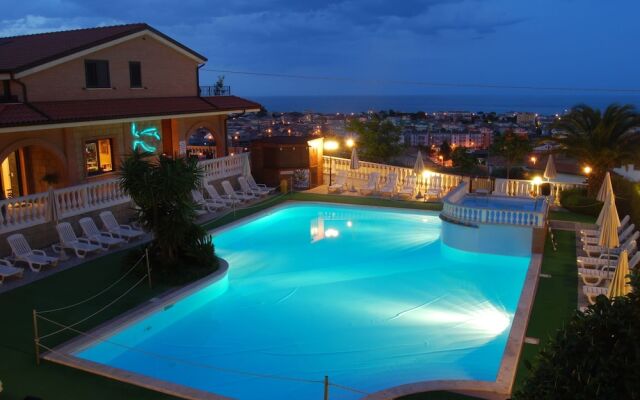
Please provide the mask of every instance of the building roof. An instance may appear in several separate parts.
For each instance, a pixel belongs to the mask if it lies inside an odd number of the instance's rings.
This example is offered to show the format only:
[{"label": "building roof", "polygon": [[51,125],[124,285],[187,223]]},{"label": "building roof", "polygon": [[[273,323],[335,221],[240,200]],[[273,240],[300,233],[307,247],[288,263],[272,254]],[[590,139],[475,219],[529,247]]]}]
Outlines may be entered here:
[{"label": "building roof", "polygon": [[148,117],[223,112],[229,113],[260,109],[260,104],[235,96],[222,96],[206,97],[190,96],[183,97],[143,98],[90,100],[64,101],[48,101],[28,103],[0,104],[0,128],[39,125],[45,125],[78,122]]},{"label": "building roof", "polygon": [[143,31],[148,31],[171,43],[204,62],[207,58],[181,44],[144,23],[82,29],[0,38],[0,72],[9,73],[15,73],[41,65],[118,39]]}]

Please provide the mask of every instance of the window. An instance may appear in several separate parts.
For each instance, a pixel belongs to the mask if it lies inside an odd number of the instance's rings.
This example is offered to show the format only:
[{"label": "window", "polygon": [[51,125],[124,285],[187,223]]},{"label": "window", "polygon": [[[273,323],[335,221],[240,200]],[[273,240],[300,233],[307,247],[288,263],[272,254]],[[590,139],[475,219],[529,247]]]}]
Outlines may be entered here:
[{"label": "window", "polygon": [[95,175],[113,171],[113,156],[111,139],[100,139],[85,142],[85,167],[87,175]]},{"label": "window", "polygon": [[140,62],[129,61],[130,84],[130,88],[142,88],[141,66]]},{"label": "window", "polygon": [[109,65],[108,61],[104,60],[85,60],[86,88],[110,88]]}]

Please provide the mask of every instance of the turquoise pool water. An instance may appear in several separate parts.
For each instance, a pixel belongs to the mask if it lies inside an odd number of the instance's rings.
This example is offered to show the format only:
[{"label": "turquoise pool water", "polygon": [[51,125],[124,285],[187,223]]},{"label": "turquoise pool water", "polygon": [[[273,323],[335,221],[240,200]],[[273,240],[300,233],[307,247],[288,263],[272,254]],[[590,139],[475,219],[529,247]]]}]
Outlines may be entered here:
[{"label": "turquoise pool water", "polygon": [[[96,343],[75,354],[82,358],[238,399],[322,399],[323,387],[319,382],[328,374],[330,381],[368,393],[400,384],[431,379],[461,379],[492,380],[496,378],[530,258],[460,252],[440,244],[441,220],[433,213],[359,207],[308,204],[287,206],[213,235],[217,253],[231,264],[227,280],[211,285],[113,334],[106,342]],[[363,394],[331,386],[330,399],[359,399]]]},{"label": "turquoise pool water", "polygon": [[491,196],[479,196],[467,195],[460,200],[460,205],[467,206],[500,210],[529,211],[542,211],[544,203],[542,200],[509,197]]}]

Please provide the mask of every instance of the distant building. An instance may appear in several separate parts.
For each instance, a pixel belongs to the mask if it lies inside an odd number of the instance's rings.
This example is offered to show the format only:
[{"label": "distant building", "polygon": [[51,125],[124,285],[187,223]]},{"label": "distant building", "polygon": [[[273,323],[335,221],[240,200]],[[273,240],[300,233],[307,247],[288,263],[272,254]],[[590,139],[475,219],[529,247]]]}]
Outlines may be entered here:
[{"label": "distant building", "polygon": [[535,124],[538,115],[534,113],[528,113],[522,112],[524,113],[517,113],[516,116],[516,123],[520,125],[530,125]]}]

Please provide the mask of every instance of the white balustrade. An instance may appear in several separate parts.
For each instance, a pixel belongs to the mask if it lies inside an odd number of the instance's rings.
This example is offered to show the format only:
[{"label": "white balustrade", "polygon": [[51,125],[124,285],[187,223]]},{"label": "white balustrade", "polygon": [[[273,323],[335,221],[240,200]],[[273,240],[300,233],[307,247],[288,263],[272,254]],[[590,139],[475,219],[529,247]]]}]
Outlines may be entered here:
[{"label": "white balustrade", "polygon": [[[130,197],[123,192],[118,179],[108,179],[54,190],[53,197],[57,203],[58,218],[62,219],[130,202]],[[50,197],[49,192],[43,192],[30,195],[0,201],[0,233],[5,233],[48,222],[50,218],[48,210],[53,207],[49,206]],[[204,180],[222,179],[243,174],[244,163],[249,161],[249,152],[236,155],[198,162],[204,173]]]}]

